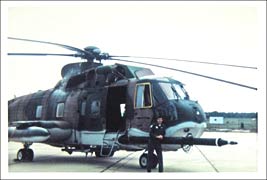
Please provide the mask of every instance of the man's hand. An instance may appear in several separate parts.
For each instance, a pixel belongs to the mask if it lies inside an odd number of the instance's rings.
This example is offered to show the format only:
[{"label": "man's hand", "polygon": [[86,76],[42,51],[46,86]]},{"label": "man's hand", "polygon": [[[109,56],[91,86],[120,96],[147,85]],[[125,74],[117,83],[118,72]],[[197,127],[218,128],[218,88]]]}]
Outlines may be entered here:
[{"label": "man's hand", "polygon": [[156,138],[161,139],[163,139],[163,136],[162,135],[158,135],[157,137],[156,135]]}]

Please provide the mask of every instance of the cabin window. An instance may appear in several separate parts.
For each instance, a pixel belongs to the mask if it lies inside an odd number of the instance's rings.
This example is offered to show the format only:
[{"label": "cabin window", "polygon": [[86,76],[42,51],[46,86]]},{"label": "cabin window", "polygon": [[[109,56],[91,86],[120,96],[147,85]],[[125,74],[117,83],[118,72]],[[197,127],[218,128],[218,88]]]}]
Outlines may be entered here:
[{"label": "cabin window", "polygon": [[64,103],[59,103],[57,104],[56,117],[58,118],[63,117],[64,113]]},{"label": "cabin window", "polygon": [[95,115],[98,115],[100,112],[100,101],[96,100],[97,101],[93,101],[91,105],[91,113]]},{"label": "cabin window", "polygon": [[85,116],[86,112],[86,101],[83,101],[81,105],[81,110],[80,111],[82,116]]},{"label": "cabin window", "polygon": [[36,118],[41,118],[42,112],[42,105],[38,105],[36,108]]},{"label": "cabin window", "polygon": [[151,89],[151,87],[150,83],[141,83],[143,84],[138,84],[136,85],[135,98],[135,108],[148,108],[152,107]]}]

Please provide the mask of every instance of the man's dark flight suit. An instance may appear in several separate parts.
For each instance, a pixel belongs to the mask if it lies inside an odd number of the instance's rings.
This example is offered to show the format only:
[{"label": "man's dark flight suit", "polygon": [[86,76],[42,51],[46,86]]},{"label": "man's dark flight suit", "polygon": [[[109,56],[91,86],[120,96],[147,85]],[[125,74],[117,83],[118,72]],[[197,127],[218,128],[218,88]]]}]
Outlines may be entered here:
[{"label": "man's dark flight suit", "polygon": [[147,171],[150,172],[151,172],[151,169],[153,161],[153,156],[154,148],[157,154],[159,166],[159,172],[163,172],[163,161],[162,154],[161,139],[156,138],[156,136],[160,135],[164,136],[165,134],[165,130],[166,128],[164,124],[160,124],[160,125],[157,123],[150,125],[150,136],[148,146],[148,154]]}]

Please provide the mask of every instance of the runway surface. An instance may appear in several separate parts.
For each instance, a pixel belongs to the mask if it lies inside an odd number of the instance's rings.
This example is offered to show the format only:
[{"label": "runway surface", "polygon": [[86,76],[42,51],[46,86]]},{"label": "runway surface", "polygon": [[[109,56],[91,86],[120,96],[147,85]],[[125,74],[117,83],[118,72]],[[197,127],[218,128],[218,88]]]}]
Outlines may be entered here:
[{"label": "runway surface", "polygon": [[[181,149],[174,152],[163,152],[164,162],[164,172],[257,172],[257,154],[258,150],[257,133],[237,133],[227,132],[223,133],[215,132],[205,132],[202,137],[205,138],[221,138],[227,140],[237,141],[239,145],[229,145],[221,147],[205,146],[193,146],[190,152],[186,153]],[[22,147],[22,143],[9,142],[8,153],[8,169],[9,173],[16,172],[91,172],[98,173],[127,172],[146,172],[146,170],[139,167],[139,158],[143,151],[132,152],[122,151],[117,151],[113,157],[105,158],[98,158],[90,154],[86,158],[85,153],[74,152],[71,156],[67,152],[62,152],[60,148],[58,148],[43,144],[33,144],[31,147],[34,151],[35,156],[33,162],[15,162],[17,151]],[[152,171],[157,173],[157,168]]]}]

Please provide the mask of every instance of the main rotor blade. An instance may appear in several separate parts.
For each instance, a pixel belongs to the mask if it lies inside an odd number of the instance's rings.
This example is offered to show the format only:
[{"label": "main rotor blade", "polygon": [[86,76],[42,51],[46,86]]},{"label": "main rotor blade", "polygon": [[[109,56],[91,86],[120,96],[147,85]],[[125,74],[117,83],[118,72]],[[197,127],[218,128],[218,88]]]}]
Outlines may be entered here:
[{"label": "main rotor blade", "polygon": [[116,56],[110,55],[111,59],[113,57],[120,57],[135,58],[139,58],[154,59],[162,60],[177,61],[183,62],[196,63],[208,64],[213,65],[227,66],[234,67],[242,68],[257,69],[257,67],[246,66],[236,65],[231,64],[215,63],[203,61],[199,61],[187,60],[178,59],[168,58],[152,57],[136,56]]},{"label": "main rotor blade", "polygon": [[152,66],[162,68],[171,70],[176,71],[177,71],[189,74],[198,76],[214,80],[230,84],[239,86],[255,90],[257,90],[257,88],[241,84],[225,80],[204,75],[196,73],[194,73],[187,71],[182,70],[168,67],[157,65],[146,63],[138,62],[129,60],[125,60],[121,59],[112,58],[109,60],[115,60],[119,61],[135,63],[140,64]]},{"label": "main rotor blade", "polygon": [[72,51],[75,51],[82,54],[87,54],[89,53],[81,49],[74,47],[66,45],[55,43],[43,41],[35,40],[26,39],[20,38],[8,37],[8,39],[15,40],[27,41],[32,42],[47,44],[49,44],[59,46]]},{"label": "main rotor blade", "polygon": [[20,55],[25,56],[64,56],[77,57],[81,57],[81,55],[79,54],[61,54],[47,53],[8,53],[8,55],[17,55],[22,56]]}]

